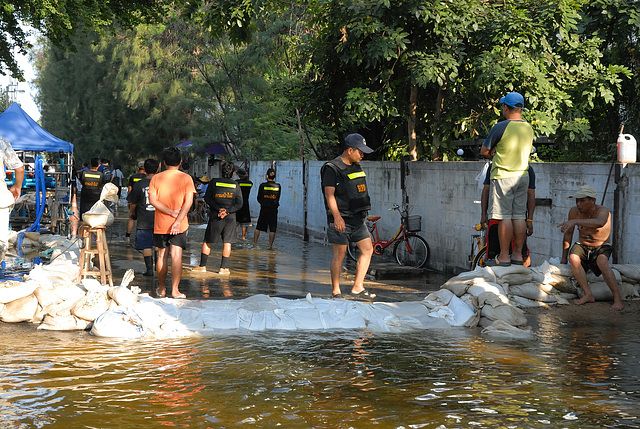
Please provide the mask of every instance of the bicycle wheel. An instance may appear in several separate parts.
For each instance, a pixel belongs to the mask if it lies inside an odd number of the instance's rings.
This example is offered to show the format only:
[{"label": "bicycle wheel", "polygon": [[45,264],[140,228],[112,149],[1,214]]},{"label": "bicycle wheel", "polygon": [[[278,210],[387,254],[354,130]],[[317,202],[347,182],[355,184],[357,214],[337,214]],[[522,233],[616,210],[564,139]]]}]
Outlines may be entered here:
[{"label": "bicycle wheel", "polygon": [[471,270],[475,270],[477,266],[478,267],[482,267],[486,266],[486,262],[487,246],[485,246],[481,249],[480,249],[478,253],[476,254],[472,263]]},{"label": "bicycle wheel", "polygon": [[360,252],[356,244],[352,242],[349,242],[347,248],[347,254],[351,260],[356,261],[357,261]]},{"label": "bicycle wheel", "polygon": [[418,235],[407,235],[405,238],[401,239],[394,245],[393,254],[397,262],[401,265],[422,268],[428,261],[430,254],[430,249],[425,239]]}]

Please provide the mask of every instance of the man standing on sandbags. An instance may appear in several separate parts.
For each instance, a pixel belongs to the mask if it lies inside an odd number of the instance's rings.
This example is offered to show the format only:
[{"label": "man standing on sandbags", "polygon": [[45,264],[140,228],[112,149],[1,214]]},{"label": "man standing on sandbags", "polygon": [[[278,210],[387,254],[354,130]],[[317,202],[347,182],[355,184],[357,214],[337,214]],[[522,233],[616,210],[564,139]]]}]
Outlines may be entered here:
[{"label": "man standing on sandbags", "polygon": [[[608,243],[611,231],[611,213],[606,207],[596,204],[597,191],[593,187],[586,185],[580,188],[575,194],[576,206],[571,208],[568,216],[568,220],[558,225],[559,229],[564,233],[563,242],[562,264],[570,263],[573,275],[585,294],[581,298],[573,302],[578,305],[596,301],[587,282],[586,271],[591,270],[597,276],[602,275],[605,282],[613,294],[614,302],[610,309],[618,311],[622,310],[624,307],[615,276],[609,265],[609,258],[612,252],[612,246]],[[571,246],[574,230],[577,226],[579,236],[579,240]]]},{"label": "man standing on sandbags", "polygon": [[[527,228],[526,224],[527,192],[529,183],[528,170],[528,161],[533,141],[533,131],[531,125],[524,121],[521,116],[524,106],[524,99],[522,95],[516,92],[510,92],[499,100],[502,105],[502,113],[506,119],[493,126],[481,148],[481,156],[492,159],[489,207],[488,218],[499,220],[498,231],[500,246],[500,252],[494,260],[487,261],[487,266],[508,266],[512,264],[523,265],[522,250],[526,235]],[[512,238],[514,243],[513,253],[510,254]],[[491,155],[495,148],[495,155]]]},{"label": "man standing on sandbags", "polygon": [[360,255],[356,264],[356,273],[351,291],[351,295],[356,298],[373,299],[376,295],[369,292],[363,285],[365,276],[368,270],[373,250],[371,238],[365,220],[370,208],[370,200],[366,180],[366,176],[359,163],[363,158],[365,153],[373,153],[372,149],[366,145],[366,141],[362,135],[356,133],[348,135],[345,139],[345,148],[342,155],[324,164],[321,170],[322,185],[328,224],[327,231],[328,241],[332,244],[333,254],[330,269],[332,288],[332,298],[336,299],[343,298],[340,287],[340,282],[343,261],[349,241],[355,243],[360,251]]},{"label": "man standing on sandbags", "polygon": [[[22,161],[18,158],[9,141],[0,136],[0,152],[1,164],[6,168],[2,168],[0,172],[0,262],[3,260],[8,248],[8,242],[9,220],[12,209],[16,200],[20,197],[22,185],[24,177],[24,166]],[[5,181],[6,176],[5,170],[13,170],[15,182],[8,190]]]}]

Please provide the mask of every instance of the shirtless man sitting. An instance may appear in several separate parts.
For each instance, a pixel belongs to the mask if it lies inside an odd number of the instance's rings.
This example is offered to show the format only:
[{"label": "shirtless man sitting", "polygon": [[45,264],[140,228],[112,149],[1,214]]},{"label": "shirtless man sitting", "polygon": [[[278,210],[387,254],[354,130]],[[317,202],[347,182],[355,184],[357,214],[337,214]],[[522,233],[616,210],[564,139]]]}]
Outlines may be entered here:
[{"label": "shirtless man sitting", "polygon": [[[605,282],[613,294],[614,302],[610,309],[618,311],[623,309],[624,305],[619,292],[617,282],[608,261],[613,249],[608,242],[611,230],[611,213],[606,207],[596,204],[596,190],[590,186],[583,186],[575,193],[576,206],[571,208],[568,216],[568,220],[558,225],[559,229],[564,233],[563,242],[562,264],[570,263],[573,275],[584,292],[583,297],[573,302],[578,305],[595,301],[587,281],[586,273],[590,268],[596,276],[602,275]],[[571,248],[571,243],[575,227],[578,227],[579,239]]]}]

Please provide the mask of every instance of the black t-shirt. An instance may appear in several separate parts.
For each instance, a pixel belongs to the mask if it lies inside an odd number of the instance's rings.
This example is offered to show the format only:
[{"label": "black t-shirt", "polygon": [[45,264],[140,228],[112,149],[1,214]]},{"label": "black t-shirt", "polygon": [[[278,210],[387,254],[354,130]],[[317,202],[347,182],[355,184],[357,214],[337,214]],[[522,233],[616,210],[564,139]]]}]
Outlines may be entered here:
[{"label": "black t-shirt", "polygon": [[143,178],[135,183],[127,197],[128,202],[136,205],[137,223],[137,228],[143,230],[153,229],[154,227],[155,208],[149,203],[149,186],[151,179],[147,178]]},{"label": "black t-shirt", "polygon": [[137,172],[139,173],[135,173],[131,176],[130,177],[128,181],[128,186],[131,187],[137,182],[146,177],[146,175],[145,173]]}]

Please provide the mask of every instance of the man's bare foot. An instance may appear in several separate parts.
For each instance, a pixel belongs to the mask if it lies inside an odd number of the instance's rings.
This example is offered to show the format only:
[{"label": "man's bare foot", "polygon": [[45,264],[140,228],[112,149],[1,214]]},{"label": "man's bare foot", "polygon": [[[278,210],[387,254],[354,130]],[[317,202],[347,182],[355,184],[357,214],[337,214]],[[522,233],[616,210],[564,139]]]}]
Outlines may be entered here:
[{"label": "man's bare foot", "polygon": [[616,311],[620,311],[624,309],[624,305],[623,302],[619,301],[614,301],[614,303],[610,308],[611,310]]},{"label": "man's bare foot", "polygon": [[593,295],[586,295],[581,298],[576,300],[574,300],[574,304],[579,305],[585,304],[587,303],[591,303],[595,302]]}]

